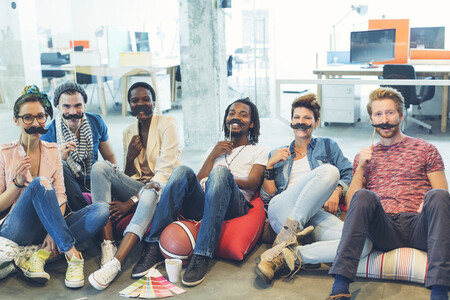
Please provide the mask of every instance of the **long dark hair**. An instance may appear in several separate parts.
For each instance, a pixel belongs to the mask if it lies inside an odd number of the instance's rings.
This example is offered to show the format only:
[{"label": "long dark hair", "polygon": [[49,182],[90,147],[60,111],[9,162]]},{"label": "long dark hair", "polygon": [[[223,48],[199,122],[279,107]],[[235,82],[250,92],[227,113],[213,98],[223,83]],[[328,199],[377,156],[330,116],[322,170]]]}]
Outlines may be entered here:
[{"label": "long dark hair", "polygon": [[225,111],[225,113],[223,121],[223,128],[225,136],[229,136],[229,129],[226,123],[226,119],[228,115],[230,108],[236,103],[242,103],[249,106],[251,110],[250,115],[251,113],[251,121],[253,124],[253,128],[249,128],[249,132],[248,136],[250,144],[254,145],[258,143],[258,141],[260,134],[260,126],[259,113],[257,108],[255,104],[247,97],[248,98],[240,99],[236,100],[230,104],[228,106]]}]

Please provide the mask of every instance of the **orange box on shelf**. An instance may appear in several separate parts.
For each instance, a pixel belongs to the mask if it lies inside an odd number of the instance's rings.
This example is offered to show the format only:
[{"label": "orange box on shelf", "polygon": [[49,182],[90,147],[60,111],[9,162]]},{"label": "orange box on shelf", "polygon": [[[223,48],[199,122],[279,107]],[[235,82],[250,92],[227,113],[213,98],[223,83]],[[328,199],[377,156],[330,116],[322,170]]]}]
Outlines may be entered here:
[{"label": "orange box on shelf", "polygon": [[393,63],[402,64],[408,62],[409,36],[410,32],[409,23],[409,19],[378,19],[374,20],[369,20],[369,30],[384,29],[396,29],[395,46],[395,58],[396,59],[382,62],[376,62],[382,64]]},{"label": "orange box on shelf", "polygon": [[410,59],[439,59],[437,60],[444,59],[450,59],[450,50],[446,50],[428,49],[411,49],[410,52]]},{"label": "orange box on shelf", "polygon": [[72,41],[71,39],[70,43],[70,47],[71,49],[75,46],[83,46],[84,49],[89,49],[89,40],[78,40]]}]

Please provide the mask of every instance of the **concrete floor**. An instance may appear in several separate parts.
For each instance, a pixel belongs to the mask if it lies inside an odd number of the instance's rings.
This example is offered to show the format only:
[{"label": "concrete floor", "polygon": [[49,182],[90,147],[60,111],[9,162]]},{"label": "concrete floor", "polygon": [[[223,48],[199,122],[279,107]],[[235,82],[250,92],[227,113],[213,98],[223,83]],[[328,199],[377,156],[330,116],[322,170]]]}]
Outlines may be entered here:
[{"label": "concrete floor", "polygon": [[[238,262],[220,259],[214,259],[210,265],[210,271],[202,284],[193,288],[184,288],[188,291],[181,295],[176,295],[177,299],[325,299],[330,292],[333,280],[327,273],[328,267],[324,265],[317,270],[300,271],[292,280],[278,279],[268,286],[254,275],[255,259],[270,245],[258,244],[243,262]],[[136,247],[123,265],[122,271],[110,287],[101,292],[96,290],[88,283],[87,278],[90,273],[98,269],[100,250],[94,242],[90,242],[82,250],[85,260],[85,270],[86,282],[83,288],[76,290],[67,289],[64,285],[66,263],[63,259],[46,265],[46,269],[52,279],[43,287],[24,280],[15,273],[0,281],[0,299],[122,299],[118,292],[135,281],[130,277],[131,270],[141,251],[140,244]],[[430,292],[421,285],[402,282],[359,279],[350,286],[354,299],[428,299]],[[340,145],[345,155],[352,159],[359,149],[370,145],[373,129],[367,121],[367,117],[363,117],[361,122],[356,124],[335,124],[317,129],[314,135],[333,137]],[[271,148],[289,143],[290,128],[275,118],[261,119],[262,133],[259,143],[266,144]],[[408,135],[425,139],[436,145],[444,159],[445,165],[450,166],[450,133],[443,134],[439,132],[440,120],[433,120],[433,136],[413,125],[405,131]],[[122,161],[122,131],[134,118],[130,116],[122,117],[118,111],[110,108],[110,113],[105,119],[118,161]],[[18,138],[18,131],[11,121],[12,111],[0,106],[0,119],[4,129],[0,137],[0,145]],[[199,170],[203,151],[183,148],[182,163]],[[181,110],[173,110],[168,113],[178,120],[181,138],[183,136]],[[89,105],[88,110],[92,112],[98,111],[97,105]],[[164,267],[159,267],[160,272],[165,274]],[[448,179],[450,174],[447,169],[446,174]]]}]

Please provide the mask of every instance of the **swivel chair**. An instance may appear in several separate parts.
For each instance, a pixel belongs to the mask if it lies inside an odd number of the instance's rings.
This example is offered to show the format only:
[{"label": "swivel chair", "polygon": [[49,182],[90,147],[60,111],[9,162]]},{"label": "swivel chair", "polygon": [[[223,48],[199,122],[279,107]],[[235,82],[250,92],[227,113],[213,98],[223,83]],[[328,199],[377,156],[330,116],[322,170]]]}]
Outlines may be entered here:
[{"label": "swivel chair", "polygon": [[[420,111],[420,104],[433,98],[435,93],[435,86],[421,86],[419,95],[417,95],[416,89],[415,85],[408,86],[404,85],[395,86],[394,84],[389,86],[399,91],[403,95],[405,103],[405,112],[403,126],[403,130],[407,128],[409,120],[410,121],[419,125],[427,129],[429,134],[432,134],[432,126],[411,116],[408,115],[408,109],[413,105],[417,105]],[[388,64],[383,66],[383,79],[416,79],[416,74],[413,65],[396,65]],[[433,77],[428,77],[424,80],[431,80],[436,79]]]},{"label": "swivel chair", "polygon": [[67,72],[64,70],[59,69],[59,66],[70,63],[70,59],[69,55],[63,55],[59,52],[50,52],[46,53],[41,53],[41,66],[46,67],[46,69],[41,71],[43,78],[48,80],[50,88],[47,92],[52,88],[54,89],[57,86],[53,79],[59,78],[63,78],[66,76]]}]

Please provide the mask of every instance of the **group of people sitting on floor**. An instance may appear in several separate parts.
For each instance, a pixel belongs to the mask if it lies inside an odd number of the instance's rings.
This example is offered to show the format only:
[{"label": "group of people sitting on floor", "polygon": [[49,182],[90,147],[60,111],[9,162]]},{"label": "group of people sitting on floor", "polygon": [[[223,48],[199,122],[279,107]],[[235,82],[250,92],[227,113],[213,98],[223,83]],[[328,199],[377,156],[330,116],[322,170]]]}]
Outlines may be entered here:
[{"label": "group of people sitting on floor", "polygon": [[[59,85],[54,92],[53,105],[60,111],[48,125],[47,120],[53,118],[53,107],[49,98],[34,85],[25,87],[13,107],[13,121],[21,130],[19,140],[0,146],[0,279],[16,270],[30,280],[45,283],[51,277],[44,270],[45,263],[64,254],[68,264],[64,285],[72,289],[84,286],[83,256],[76,247],[100,232],[102,237],[100,269],[89,275],[89,283],[98,290],[106,289],[118,274],[126,257],[137,243],[142,242],[142,253],[132,271],[132,277],[141,277],[164,260],[159,248],[159,238],[163,230],[182,213],[185,218],[201,221],[193,255],[182,277],[183,286],[196,286],[205,279],[219,239],[223,221],[246,215],[253,205],[249,202],[258,190],[266,209],[270,226],[276,234],[272,247],[259,256],[255,270],[258,277],[270,283],[281,269],[287,268],[294,273],[307,264],[332,263],[330,272],[335,279],[329,299],[350,299],[349,285],[355,278],[359,260],[375,248],[386,252],[401,247],[411,247],[428,252],[428,268],[425,285],[432,290],[430,299],[447,299],[450,279],[450,198],[442,158],[435,146],[423,140],[404,135],[399,127],[404,117],[403,96],[393,88],[378,88],[371,92],[367,109],[372,124],[380,137],[379,142],[358,152],[353,164],[345,157],[337,143],[329,138],[314,137],[313,132],[320,123],[320,107],[314,94],[303,95],[292,103],[291,122],[294,138],[292,142],[269,152],[267,147],[258,144],[260,129],[258,109],[248,98],[236,100],[227,107],[223,121],[224,140],[219,142],[205,153],[200,171],[196,174],[191,168],[182,165],[177,125],[173,117],[154,114],[156,97],[152,86],[143,82],[134,83],[127,93],[132,116],[137,120],[123,131],[124,158],[123,171],[118,168],[106,125],[99,115],[86,112],[87,95],[80,85],[67,81]],[[114,239],[114,224],[134,211],[118,248]],[[344,223],[337,215],[341,204],[345,204],[348,210]],[[87,204],[85,192],[91,193],[92,204]]]}]

